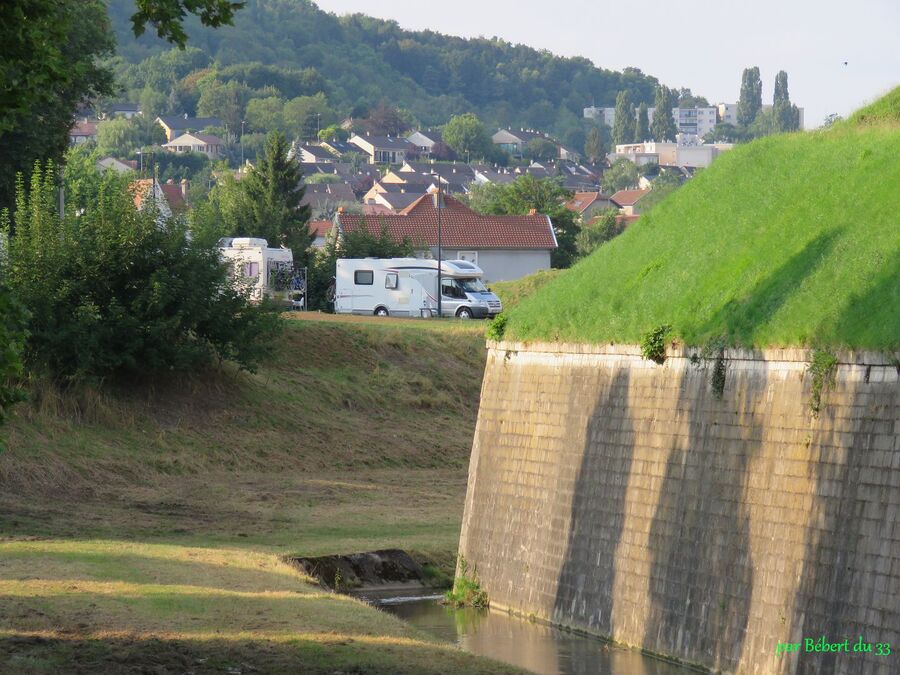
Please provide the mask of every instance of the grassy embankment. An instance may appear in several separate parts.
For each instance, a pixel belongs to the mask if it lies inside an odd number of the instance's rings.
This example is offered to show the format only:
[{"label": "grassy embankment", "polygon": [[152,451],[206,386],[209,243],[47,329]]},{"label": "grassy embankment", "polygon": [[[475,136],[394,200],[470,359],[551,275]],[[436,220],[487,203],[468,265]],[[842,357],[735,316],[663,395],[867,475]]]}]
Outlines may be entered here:
[{"label": "grassy embankment", "polygon": [[900,347],[900,215],[900,88],[829,130],[773,136],[731,150],[629,228],[626,232],[513,308],[506,330],[506,339],[637,343],[643,334],[665,323],[673,326],[673,336],[697,346],[722,337],[728,344],[748,346],[808,346],[895,349]]},{"label": "grassy embankment", "polygon": [[315,555],[400,547],[445,568],[452,565],[457,544],[469,453],[483,365],[483,323],[378,321],[291,321],[274,360],[254,375],[218,371],[192,379],[61,396],[48,388],[35,387],[36,399],[14,409],[0,465],[0,672],[315,672],[507,672],[505,666],[474,659],[358,601],[324,592],[280,559],[285,554]]}]

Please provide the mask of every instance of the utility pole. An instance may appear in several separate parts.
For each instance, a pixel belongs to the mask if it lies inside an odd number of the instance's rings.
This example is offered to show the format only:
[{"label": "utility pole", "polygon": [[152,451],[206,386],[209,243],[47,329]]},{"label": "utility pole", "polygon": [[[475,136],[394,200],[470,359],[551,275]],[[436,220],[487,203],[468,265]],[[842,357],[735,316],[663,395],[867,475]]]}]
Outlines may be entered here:
[{"label": "utility pole", "polygon": [[438,301],[438,318],[442,318],[442,251],[442,240],[441,217],[441,212],[443,208],[442,185],[440,173],[438,173],[438,180],[437,201],[436,205],[437,211],[438,233],[438,260],[437,271]]},{"label": "utility pole", "polygon": [[240,138],[241,152],[241,171],[243,171],[244,163],[244,151],[243,140],[245,120],[241,120],[241,134]]}]

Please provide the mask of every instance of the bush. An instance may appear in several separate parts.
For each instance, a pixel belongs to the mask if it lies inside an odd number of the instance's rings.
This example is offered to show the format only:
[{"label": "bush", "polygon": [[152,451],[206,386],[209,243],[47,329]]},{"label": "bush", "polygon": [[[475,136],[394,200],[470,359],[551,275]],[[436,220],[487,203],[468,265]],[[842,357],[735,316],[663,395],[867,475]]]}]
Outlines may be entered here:
[{"label": "bush", "polygon": [[474,568],[470,576],[467,560],[460,555],[459,562],[459,575],[455,579],[452,589],[445,593],[445,602],[457,608],[467,606],[478,608],[485,608],[489,606],[489,599],[485,590],[481,588]]},{"label": "bush", "polygon": [[[27,315],[23,307],[11,293],[1,277],[0,280],[0,425],[5,421],[5,412],[9,406],[23,399],[22,391],[16,384],[22,373],[22,362],[21,357],[25,336],[25,327]],[[0,260],[0,274],[5,274]]]},{"label": "bush", "polygon": [[507,321],[507,315],[503,313],[500,313],[489,322],[486,332],[486,336],[488,340],[497,341],[501,341],[505,332]]},{"label": "bush", "polygon": [[658,364],[664,364],[666,357],[666,339],[673,328],[669,325],[662,325],[644,334],[641,339],[640,345],[643,358],[651,360]]},{"label": "bush", "polygon": [[61,218],[56,209],[55,171],[49,164],[45,172],[36,166],[27,197],[20,180],[14,224],[9,241],[9,283],[31,314],[25,358],[30,366],[51,377],[70,380],[159,371],[185,371],[204,366],[215,358],[231,360],[250,370],[268,352],[272,336],[279,328],[279,317],[266,306],[253,305],[219,257],[217,249],[191,241],[182,222],[162,218],[147,199],[147,207],[138,211],[131,196],[116,176],[105,176],[94,204],[78,217],[71,209]]}]

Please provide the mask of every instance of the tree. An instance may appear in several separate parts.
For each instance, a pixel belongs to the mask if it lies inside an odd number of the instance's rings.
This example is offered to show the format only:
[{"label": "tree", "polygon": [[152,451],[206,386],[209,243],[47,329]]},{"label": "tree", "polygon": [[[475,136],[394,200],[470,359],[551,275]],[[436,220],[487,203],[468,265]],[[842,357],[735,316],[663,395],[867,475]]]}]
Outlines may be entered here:
[{"label": "tree", "polygon": [[220,118],[228,129],[235,134],[240,128],[241,122],[244,118],[246,106],[251,95],[251,91],[248,86],[241,82],[235,81],[224,83],[217,79],[213,79],[205,84],[202,88],[197,107],[198,114],[204,117],[215,117]]},{"label": "tree", "polygon": [[635,110],[628,91],[621,91],[617,94],[615,109],[615,115],[613,129],[613,143],[616,145],[627,144],[635,142],[636,129]]},{"label": "tree", "polygon": [[27,195],[21,182],[18,187],[14,234],[9,237],[8,278],[11,286],[30,313],[26,354],[31,370],[65,382],[137,373],[182,372],[202,368],[216,358],[231,360],[250,370],[268,351],[279,321],[267,307],[249,304],[249,289],[242,288],[219,258],[218,250],[191,240],[179,219],[164,219],[152,207],[137,211],[131,193],[123,188],[118,176],[106,174],[95,202],[78,216],[71,207],[61,217],[56,206],[56,173],[50,164],[46,169],[35,168]]},{"label": "tree", "polygon": [[750,138],[759,138],[777,133],[780,131],[774,110],[760,110],[753,121],[746,130],[746,135]]},{"label": "tree", "polygon": [[412,128],[411,120],[407,114],[395,107],[384,102],[380,102],[369,114],[364,123],[366,129],[371,135],[390,136],[397,137]]},{"label": "tree", "polygon": [[762,86],[759,67],[754,67],[743,70],[741,89],[737,109],[737,120],[739,125],[744,126],[750,126],[762,108]]},{"label": "tree", "polygon": [[8,408],[23,398],[22,392],[16,383],[23,373],[22,355],[26,336],[27,314],[23,306],[11,292],[5,280],[7,272],[4,268],[5,263],[0,259],[0,426],[5,421]]},{"label": "tree", "polygon": [[650,138],[649,119],[649,115],[647,105],[642,102],[638,109],[638,113],[636,131],[636,141],[641,142],[648,140]]},{"label": "tree", "polygon": [[461,158],[484,158],[488,156],[493,145],[490,137],[485,127],[478,117],[472,113],[452,117],[442,130],[443,141]]},{"label": "tree", "polygon": [[346,142],[350,136],[349,132],[337,124],[332,124],[320,130],[318,136],[321,141],[331,141]]},{"label": "tree", "polygon": [[639,178],[639,173],[636,164],[630,160],[623,157],[615,160],[609,169],[604,172],[602,178],[602,186],[605,193],[611,195],[618,191],[633,188],[637,186]]},{"label": "tree", "polygon": [[595,163],[606,157],[606,149],[601,132],[597,127],[593,127],[588,134],[584,149],[585,155],[591,163]]},{"label": "tree", "polygon": [[336,118],[335,112],[329,107],[326,95],[319,93],[313,96],[302,96],[292,99],[284,104],[283,115],[285,133],[291,138],[307,140],[316,138],[318,129],[332,125]]},{"label": "tree", "polygon": [[773,101],[773,110],[775,125],[778,131],[783,132],[793,131],[799,128],[799,108],[795,119],[795,110],[796,106],[792,106],[789,95],[788,86],[788,76],[785,70],[780,70],[776,76]]},{"label": "tree", "polygon": [[257,165],[240,183],[246,198],[245,205],[249,210],[249,234],[266,238],[271,245],[282,245],[292,249],[295,261],[305,261],[308,249],[312,243],[313,238],[309,230],[310,207],[301,205],[305,191],[302,184],[302,173],[299,163],[287,157],[290,146],[281,132],[272,132],[268,136],[263,157],[259,159]]},{"label": "tree", "polygon": [[131,17],[135,36],[143,35],[148,22],[154,27],[159,37],[176,44],[183,49],[188,38],[182,25],[187,13],[198,15],[203,26],[216,27],[231,24],[235,12],[246,4],[244,1],[220,0],[136,0],[137,11]]},{"label": "tree", "polygon": [[267,132],[279,130],[283,130],[284,126],[283,112],[284,108],[284,102],[280,97],[253,98],[247,103],[245,117],[250,130],[261,132]]},{"label": "tree", "polygon": [[73,0],[69,2],[54,0],[6,0],[0,4],[0,43],[4,52],[0,62],[0,81],[3,93],[0,97],[0,209],[14,207],[16,173],[29,173],[35,161],[60,160],[69,145],[69,133],[76,110],[87,100],[112,93],[113,75],[102,60],[112,54],[114,46],[104,1],[98,0]]},{"label": "tree", "polygon": [[559,150],[556,144],[549,140],[544,138],[533,138],[526,145],[524,156],[535,161],[547,161],[555,159],[559,156]]},{"label": "tree", "polygon": [[575,239],[576,247],[579,257],[588,256],[603,244],[621,233],[622,227],[619,220],[617,210],[610,209],[605,211],[588,223],[582,226]]},{"label": "tree", "polygon": [[566,190],[556,181],[549,178],[539,179],[527,174],[506,185],[490,183],[473,187],[469,196],[469,206],[481,214],[510,215],[526,215],[532,210],[550,217],[557,239],[558,247],[551,255],[551,263],[553,267],[562,268],[570,266],[576,258],[575,238],[578,231],[575,213],[565,208],[564,204],[571,198],[571,193]]},{"label": "tree", "polygon": [[675,96],[674,91],[668,88],[663,85],[659,85],[656,89],[655,98],[655,110],[653,119],[650,129],[650,135],[656,142],[675,141],[677,133],[677,129],[672,114],[672,110],[675,106]]}]

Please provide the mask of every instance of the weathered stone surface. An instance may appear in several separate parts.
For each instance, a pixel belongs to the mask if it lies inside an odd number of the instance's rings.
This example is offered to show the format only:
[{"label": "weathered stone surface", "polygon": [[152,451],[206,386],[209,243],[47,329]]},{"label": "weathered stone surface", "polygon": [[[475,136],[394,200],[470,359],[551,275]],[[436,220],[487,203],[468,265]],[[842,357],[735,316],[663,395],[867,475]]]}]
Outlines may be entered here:
[{"label": "weathered stone surface", "polygon": [[[896,673],[900,650],[900,460],[897,369],[884,355],[842,354],[834,388],[826,392],[818,418],[810,410],[809,354],[801,350],[727,351],[725,395],[717,399],[710,386],[711,364],[692,365],[688,348],[672,350],[662,367],[641,359],[638,347],[491,343],[472,455],[460,551],[477,573],[493,604],[727,671],[746,673]],[[800,653],[776,657],[776,644],[824,636],[829,641],[891,643],[893,655]]]}]

